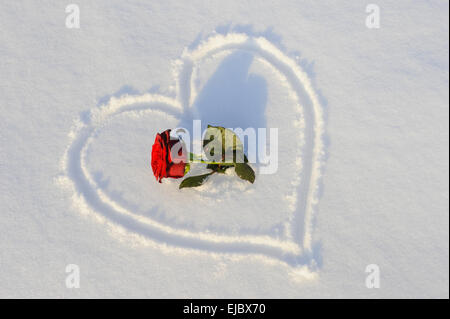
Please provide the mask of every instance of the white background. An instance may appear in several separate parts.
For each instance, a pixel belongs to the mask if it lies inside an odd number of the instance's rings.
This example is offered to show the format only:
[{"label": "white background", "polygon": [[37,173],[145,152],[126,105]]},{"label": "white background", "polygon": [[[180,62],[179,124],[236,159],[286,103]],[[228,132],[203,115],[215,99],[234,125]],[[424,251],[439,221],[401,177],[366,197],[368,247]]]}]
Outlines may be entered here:
[{"label": "white background", "polygon": [[[79,1],[81,29],[67,29],[65,25],[67,1],[4,1],[0,5],[0,205],[0,297],[264,297],[268,298],[355,297],[448,297],[449,257],[448,138],[449,22],[447,1],[375,1],[381,10],[380,29],[367,29],[366,24],[366,1]],[[318,277],[313,280],[295,280],[286,267],[249,258],[235,260],[226,256],[184,255],[155,248],[135,246],[110,236],[103,225],[81,215],[71,207],[71,197],[53,182],[60,172],[60,161],[69,142],[68,134],[75,119],[116,93],[142,93],[150,90],[164,92],[174,84],[171,64],[187,47],[216,30],[223,32],[229,29],[262,34],[282,45],[286,54],[297,55],[321,95],[326,113],[327,152],[322,193],[317,211],[314,238],[320,247]],[[81,289],[68,289],[65,285],[67,263],[80,265]],[[367,289],[365,267],[373,263],[380,266],[381,288]]]}]

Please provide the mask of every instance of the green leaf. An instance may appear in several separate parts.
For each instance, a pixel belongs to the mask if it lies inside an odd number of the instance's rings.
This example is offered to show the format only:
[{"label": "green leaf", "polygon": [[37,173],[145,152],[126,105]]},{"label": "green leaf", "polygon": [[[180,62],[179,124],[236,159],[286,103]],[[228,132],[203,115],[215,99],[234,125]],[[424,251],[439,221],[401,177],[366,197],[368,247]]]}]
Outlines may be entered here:
[{"label": "green leaf", "polygon": [[209,169],[213,170],[214,172],[221,173],[225,173],[226,169],[227,169],[234,166],[234,163],[225,164],[208,164],[206,168]]},{"label": "green leaf", "polygon": [[233,163],[242,162],[242,159],[244,163],[248,163],[249,162],[247,157],[243,151],[239,150],[234,150],[233,153]]},{"label": "green leaf", "polygon": [[[219,155],[221,149],[221,161],[226,163],[231,161],[235,163],[239,160],[241,162],[243,157],[245,163],[249,161],[245,156],[244,151],[243,144],[239,138],[232,130],[224,128],[224,127],[208,125],[203,142],[204,151],[206,156],[209,160],[220,161],[215,154]],[[225,157],[230,156],[230,152],[232,152],[233,159]],[[225,162],[226,159],[228,162]]]},{"label": "green leaf", "polygon": [[206,180],[208,176],[214,173],[215,172],[211,172],[206,174],[201,175],[188,177],[184,179],[181,183],[179,187],[179,189],[187,187],[197,187],[203,184]]},{"label": "green leaf", "polygon": [[246,163],[236,163],[235,166],[235,171],[238,176],[242,179],[249,181],[250,183],[254,183],[255,179],[255,173],[251,167]]},{"label": "green leaf", "polygon": [[186,175],[190,170],[190,164],[188,161],[185,166],[185,170],[184,175]]}]

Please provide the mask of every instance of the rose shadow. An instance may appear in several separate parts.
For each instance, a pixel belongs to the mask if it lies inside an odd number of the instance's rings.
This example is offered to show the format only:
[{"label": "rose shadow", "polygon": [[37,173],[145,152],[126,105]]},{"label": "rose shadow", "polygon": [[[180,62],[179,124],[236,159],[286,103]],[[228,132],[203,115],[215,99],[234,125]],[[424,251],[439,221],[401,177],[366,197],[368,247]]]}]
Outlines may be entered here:
[{"label": "rose shadow", "polygon": [[[250,68],[254,59],[254,55],[248,52],[238,50],[225,58],[220,64],[201,90],[201,91],[190,108],[184,112],[184,116],[178,126],[188,129],[192,138],[193,126],[193,120],[201,120],[202,133],[206,129],[207,125],[220,126],[227,128],[241,128],[243,129],[252,128],[256,129],[266,127],[266,119],[265,110],[266,110],[268,90],[266,80],[261,76],[250,72]],[[248,148],[247,141],[243,141],[245,147],[244,151],[247,152]]]}]

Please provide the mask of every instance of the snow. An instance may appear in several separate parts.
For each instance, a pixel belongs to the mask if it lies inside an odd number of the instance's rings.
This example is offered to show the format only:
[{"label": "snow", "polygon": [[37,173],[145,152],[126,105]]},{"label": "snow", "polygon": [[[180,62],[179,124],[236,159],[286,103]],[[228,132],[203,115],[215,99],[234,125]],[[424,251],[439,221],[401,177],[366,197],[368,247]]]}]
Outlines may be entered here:
[{"label": "snow", "polygon": [[[0,7],[0,104],[3,117],[0,126],[0,297],[142,297],[163,298],[248,297],[281,298],[343,297],[370,298],[415,297],[448,298],[449,251],[448,162],[448,2],[376,1],[380,9],[380,29],[366,28],[366,2],[239,1],[76,1],[80,9],[80,29],[67,29],[65,24],[67,4],[60,1],[33,2],[20,0]],[[237,178],[232,171],[212,178],[199,189],[178,189],[179,180],[155,181],[148,161],[156,132],[191,123],[192,119],[202,119],[202,125],[278,127],[278,169],[276,174],[257,174],[254,186]],[[66,267],[69,263],[80,267],[80,289],[66,288]],[[380,267],[380,288],[366,288],[366,267],[372,263]]]}]

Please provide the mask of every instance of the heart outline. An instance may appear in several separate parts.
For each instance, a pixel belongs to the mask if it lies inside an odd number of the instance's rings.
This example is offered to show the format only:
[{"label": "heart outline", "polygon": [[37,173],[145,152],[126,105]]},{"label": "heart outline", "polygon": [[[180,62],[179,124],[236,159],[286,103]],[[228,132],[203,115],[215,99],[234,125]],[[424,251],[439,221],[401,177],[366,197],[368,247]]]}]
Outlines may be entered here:
[{"label": "heart outline", "polygon": [[[138,234],[161,243],[186,249],[202,250],[211,253],[252,254],[259,255],[280,261],[294,267],[306,265],[312,270],[315,263],[312,247],[312,219],[316,202],[324,152],[323,136],[324,126],[322,107],[307,75],[297,63],[263,37],[252,37],[242,33],[230,33],[226,35],[218,34],[210,37],[193,49],[184,51],[177,63],[176,99],[157,94],[129,95],[113,98],[107,103],[99,108],[92,110],[88,121],[77,121],[71,133],[71,142],[64,155],[62,165],[65,175],[65,184],[69,183],[74,191],[74,199],[80,200],[93,211],[134,233]],[[175,118],[180,118],[184,110],[189,109],[194,103],[197,93],[194,89],[196,67],[202,59],[226,50],[245,50],[262,58],[284,75],[301,101],[305,94],[310,101],[310,105],[302,105],[306,124],[306,140],[310,142],[310,150],[306,152],[305,158],[311,160],[304,163],[305,170],[311,174],[299,188],[306,189],[307,197],[302,204],[298,206],[290,225],[302,245],[294,240],[280,240],[264,235],[231,236],[189,231],[163,224],[148,217],[135,214],[108,197],[97,184],[88,171],[85,164],[86,151],[92,141],[96,131],[110,118],[118,114],[137,111],[164,112]],[[295,229],[299,224],[299,211],[304,208],[303,230]]]}]

